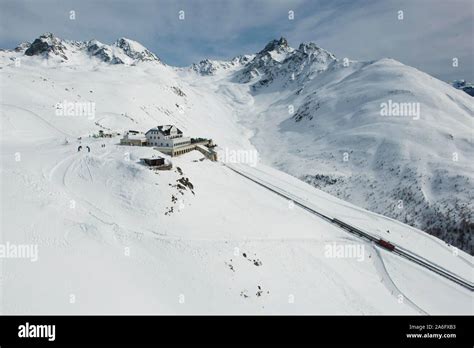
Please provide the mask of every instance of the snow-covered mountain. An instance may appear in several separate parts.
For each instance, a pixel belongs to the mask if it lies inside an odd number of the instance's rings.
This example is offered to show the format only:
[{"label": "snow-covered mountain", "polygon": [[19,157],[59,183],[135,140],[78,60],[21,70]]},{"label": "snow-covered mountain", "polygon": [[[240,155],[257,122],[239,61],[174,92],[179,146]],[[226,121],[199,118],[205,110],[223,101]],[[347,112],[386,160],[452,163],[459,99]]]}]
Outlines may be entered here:
[{"label": "snow-covered mountain", "polygon": [[301,86],[304,82],[312,78],[320,72],[325,70],[336,62],[335,56],[325,50],[318,47],[313,43],[302,43],[297,50],[290,48],[285,37],[278,40],[274,40],[267,44],[263,50],[256,54],[255,58],[249,63],[237,75],[237,80],[244,83],[252,83],[253,92],[262,87],[268,87],[273,84],[277,85],[279,88],[286,89],[290,81],[297,85]]},{"label": "snow-covered mountain", "polygon": [[[253,108],[256,113],[244,112],[244,124],[256,131],[252,140],[266,162],[302,179],[332,194],[373,211],[392,217],[433,234],[473,254],[472,226],[473,158],[472,128],[474,103],[468,95],[422,72],[391,59],[363,63],[351,62],[345,67],[343,62],[334,61],[307,74],[296,75],[296,84],[292,80],[294,72],[286,67],[288,59],[264,76],[278,75],[279,79],[263,78],[252,85]],[[390,105],[394,108],[408,107],[405,113],[384,114],[383,110]]]},{"label": "snow-covered mountain", "polygon": [[239,112],[241,124],[253,132],[252,142],[260,152],[263,161],[343,199],[365,208],[394,218],[428,232],[469,252],[474,254],[472,204],[474,150],[472,140],[474,102],[469,96],[426,74],[392,59],[385,59],[369,62],[357,62],[347,58],[339,59],[312,43],[302,43],[297,50],[289,47],[285,38],[271,42],[241,69],[215,77],[207,77],[213,81],[209,85],[217,95],[223,95]]},{"label": "snow-covered mountain", "polygon": [[462,90],[471,96],[474,96],[474,84],[472,83],[467,82],[464,80],[456,80],[451,84],[456,88]]},{"label": "snow-covered mountain", "polygon": [[63,63],[70,61],[77,64],[77,58],[85,55],[96,58],[104,63],[133,65],[142,62],[155,62],[160,63],[160,59],[154,54],[137,42],[126,38],[121,38],[111,45],[104,44],[96,40],[84,41],[73,41],[63,40],[56,37],[51,33],[46,33],[35,39],[31,44],[27,42],[19,45],[14,51],[23,53],[28,56],[40,56],[46,58],[57,58]]},{"label": "snow-covered mountain", "polygon": [[206,59],[201,61],[198,63],[194,63],[191,67],[192,70],[201,75],[213,75],[222,70],[234,69],[243,66],[253,59],[255,55],[245,55],[236,57],[230,61],[222,61]]},{"label": "snow-covered mountain", "polygon": [[[391,216],[389,202],[403,200],[401,211],[424,212],[416,194],[419,184],[430,204],[470,204],[468,192],[472,187],[472,175],[465,161],[472,158],[472,143],[468,136],[472,107],[468,94],[391,59],[374,62],[341,61],[310,42],[292,50],[284,39],[272,41],[259,53],[225,62],[208,61],[188,68],[174,68],[164,64],[140,44],[125,39],[108,46],[93,41],[71,42],[46,34],[29,44],[0,52],[2,243],[39,245],[38,261],[1,257],[1,313],[274,313],[365,314],[472,313],[472,292],[318,218],[216,162],[211,162],[195,151],[173,159],[172,171],[153,171],[139,163],[141,158],[158,154],[153,148],[118,145],[119,138],[94,138],[100,130],[121,133],[129,129],[145,131],[160,124],[175,124],[188,136],[212,138],[221,150],[258,151],[260,160],[255,168],[241,165],[243,170],[328,215],[353,224],[373,235],[391,241],[435,263],[465,279],[472,281],[472,257],[435,237],[403,223],[365,210],[360,205]],[[413,100],[422,102],[420,118],[377,116],[379,104],[390,98],[393,102]],[[63,116],[57,113],[57,103],[94,104],[94,115]],[[352,246],[363,252],[352,256],[329,251]],[[468,211],[454,206],[447,217]],[[91,147],[91,153],[76,151],[79,145]],[[458,152],[458,162],[442,156]],[[323,192],[315,186],[346,199],[342,200]],[[402,198],[390,196],[402,188]]]}]

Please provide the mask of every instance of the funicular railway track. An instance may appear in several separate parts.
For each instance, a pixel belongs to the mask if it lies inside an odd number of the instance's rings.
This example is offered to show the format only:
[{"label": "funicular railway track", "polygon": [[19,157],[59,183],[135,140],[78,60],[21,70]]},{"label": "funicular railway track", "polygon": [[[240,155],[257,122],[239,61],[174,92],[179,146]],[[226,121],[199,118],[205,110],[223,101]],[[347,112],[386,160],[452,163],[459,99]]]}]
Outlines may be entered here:
[{"label": "funicular railway track", "polygon": [[374,236],[356,227],[335,218],[330,217],[312,208],[301,202],[295,197],[288,193],[284,192],[273,185],[262,181],[250,175],[239,170],[228,164],[223,163],[224,166],[243,177],[292,202],[297,206],[325,220],[341,229],[358,237],[374,243],[377,246],[385,249],[393,253],[433,272],[471,291],[474,291],[474,285],[470,282],[464,279],[420,256],[413,253],[402,247]]}]

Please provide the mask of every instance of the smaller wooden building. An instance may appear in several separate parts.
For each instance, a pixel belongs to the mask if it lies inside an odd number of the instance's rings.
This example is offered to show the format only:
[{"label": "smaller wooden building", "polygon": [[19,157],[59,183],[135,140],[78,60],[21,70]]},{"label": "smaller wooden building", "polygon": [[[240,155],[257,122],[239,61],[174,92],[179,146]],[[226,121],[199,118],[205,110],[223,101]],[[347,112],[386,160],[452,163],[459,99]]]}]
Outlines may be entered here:
[{"label": "smaller wooden building", "polygon": [[171,163],[166,163],[165,159],[161,157],[153,157],[151,158],[143,158],[141,159],[142,163],[146,164],[147,166],[152,167],[155,169],[162,170],[169,170],[173,167]]},{"label": "smaller wooden building", "polygon": [[165,164],[165,159],[160,157],[156,158],[143,158],[142,161],[149,166],[160,166]]}]

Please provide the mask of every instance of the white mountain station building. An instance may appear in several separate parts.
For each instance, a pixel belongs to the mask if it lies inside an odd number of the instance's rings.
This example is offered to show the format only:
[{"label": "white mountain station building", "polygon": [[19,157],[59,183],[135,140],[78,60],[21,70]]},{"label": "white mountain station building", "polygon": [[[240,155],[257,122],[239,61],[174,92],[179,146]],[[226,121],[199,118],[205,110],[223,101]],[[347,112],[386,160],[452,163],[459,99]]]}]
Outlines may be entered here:
[{"label": "white mountain station building", "polygon": [[158,126],[147,131],[145,134],[147,141],[147,146],[154,146],[159,151],[173,156],[188,152],[195,148],[191,146],[191,137],[183,137],[183,132],[175,126],[171,125],[164,125],[162,126]]}]

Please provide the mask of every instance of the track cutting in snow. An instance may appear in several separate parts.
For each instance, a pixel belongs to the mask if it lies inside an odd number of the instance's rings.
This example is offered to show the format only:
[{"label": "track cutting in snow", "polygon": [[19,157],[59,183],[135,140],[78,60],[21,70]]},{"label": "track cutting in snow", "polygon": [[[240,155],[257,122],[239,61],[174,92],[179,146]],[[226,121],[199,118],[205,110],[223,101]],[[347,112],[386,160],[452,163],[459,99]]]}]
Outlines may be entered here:
[{"label": "track cutting in snow", "polygon": [[[223,164],[227,167],[238,174],[255,183],[263,187],[292,202],[300,207],[348,232],[375,243],[379,243],[380,239],[369,234],[356,227],[334,218],[327,216],[303,203],[295,196],[287,192],[282,191],[277,187],[271,184],[265,182],[240,170],[229,164]],[[425,268],[462,286],[470,291],[474,291],[474,285],[468,281],[427,260],[399,246],[394,245],[394,249],[392,252]]]}]

